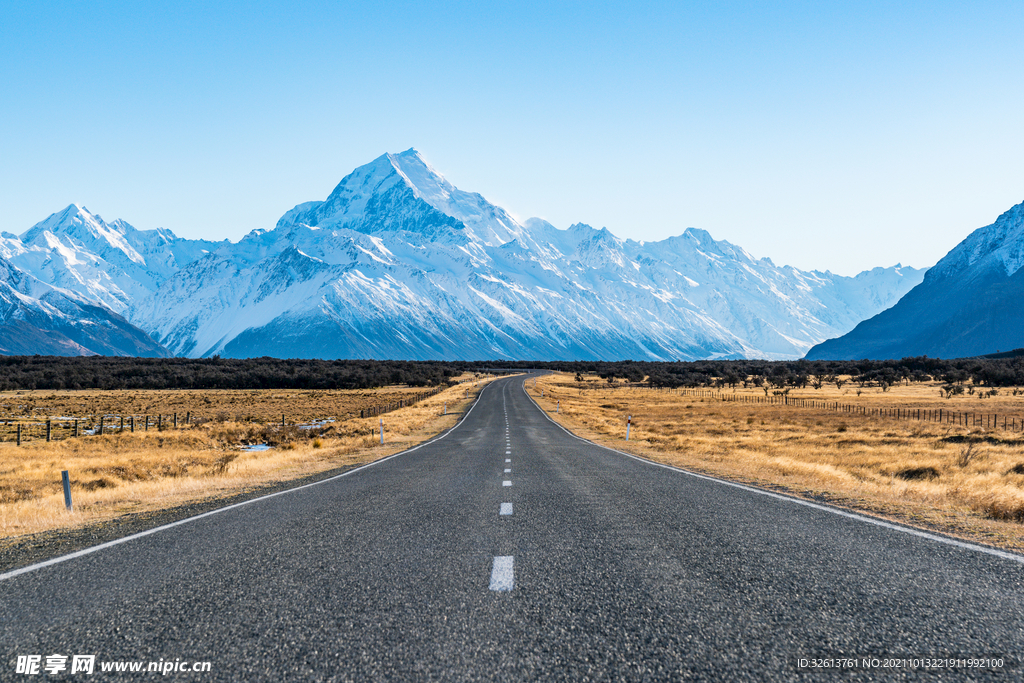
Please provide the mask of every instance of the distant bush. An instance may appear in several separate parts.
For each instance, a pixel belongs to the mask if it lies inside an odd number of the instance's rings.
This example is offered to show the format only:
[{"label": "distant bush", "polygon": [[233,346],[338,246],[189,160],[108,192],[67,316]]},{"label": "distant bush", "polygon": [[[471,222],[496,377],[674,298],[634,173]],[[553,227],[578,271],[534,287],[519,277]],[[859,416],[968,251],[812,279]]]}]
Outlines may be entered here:
[{"label": "distant bush", "polygon": [[742,382],[781,391],[829,382],[840,388],[847,377],[861,387],[881,387],[940,379],[957,394],[965,382],[992,387],[1024,387],[1024,356],[1000,358],[935,359],[922,356],[897,360],[819,361],[710,360],[687,362],[611,361],[418,361],[278,359],[274,358],[224,359],[85,357],[0,356],[0,390],[29,389],[365,389],[389,385],[437,386],[464,372],[542,370],[564,371],[582,378],[595,375],[612,382],[617,377],[630,383],[662,388],[733,387]]},{"label": "distant bush", "polygon": [[263,358],[247,359],[211,359],[103,357],[0,356],[0,390],[31,389],[366,389],[388,385],[437,386],[464,372],[464,364],[441,362],[381,361],[367,360],[337,361]]}]

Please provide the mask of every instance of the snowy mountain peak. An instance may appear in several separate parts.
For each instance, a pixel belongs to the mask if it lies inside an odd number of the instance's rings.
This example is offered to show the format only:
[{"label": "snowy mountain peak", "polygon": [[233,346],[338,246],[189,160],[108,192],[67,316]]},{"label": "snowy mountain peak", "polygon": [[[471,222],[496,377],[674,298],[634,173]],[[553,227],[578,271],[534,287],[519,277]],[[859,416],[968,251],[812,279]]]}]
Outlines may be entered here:
[{"label": "snowy mountain peak", "polygon": [[470,241],[486,247],[497,247],[513,239],[528,236],[528,231],[503,209],[490,203],[479,194],[459,190],[434,169],[415,148],[396,154],[385,154],[345,176],[325,201],[300,204],[289,211],[278,221],[277,228],[286,228],[296,225],[327,228],[346,228],[369,234],[387,231],[404,230],[434,234],[438,230],[467,230]]},{"label": "snowy mountain peak", "polygon": [[50,245],[53,241],[47,238],[48,234],[69,240],[77,246],[85,246],[95,251],[104,251],[111,248],[121,251],[129,260],[144,266],[145,260],[126,238],[127,231],[135,229],[120,220],[112,224],[106,224],[99,215],[90,213],[83,205],[71,204],[62,211],[54,214],[34,226],[21,236],[21,241],[27,245]]}]

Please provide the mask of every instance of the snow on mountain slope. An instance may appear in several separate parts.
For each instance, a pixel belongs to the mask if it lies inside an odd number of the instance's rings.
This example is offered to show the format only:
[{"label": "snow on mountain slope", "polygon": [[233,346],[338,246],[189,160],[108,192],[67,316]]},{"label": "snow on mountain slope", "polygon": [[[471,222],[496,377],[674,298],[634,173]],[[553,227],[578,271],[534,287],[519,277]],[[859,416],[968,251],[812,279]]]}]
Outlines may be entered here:
[{"label": "snow on mountain slope", "polygon": [[877,269],[852,278],[780,267],[697,229],[655,244],[624,240],[580,223],[562,231],[537,218],[521,223],[477,194],[460,191],[434,171],[415,150],[381,157],[347,175],[325,201],[300,204],[285,214],[272,231],[255,230],[236,244],[223,243],[168,277],[154,293],[135,300],[127,316],[177,354],[424,358],[623,358],[688,359],[711,357],[797,358],[818,341],[846,330],[896,299],[920,281],[922,272],[906,268]]},{"label": "snow on mountain slope", "polygon": [[118,313],[124,312],[132,302],[153,292],[170,276],[183,266],[220,244],[199,240],[185,240],[164,229],[141,231],[120,219],[108,224],[100,216],[90,213],[86,208],[73,204],[29,229],[19,238],[8,236],[0,238],[0,255],[20,269],[47,283],[77,293]]},{"label": "snow on mountain slope", "polygon": [[976,230],[938,262],[929,276],[929,280],[953,277],[971,271],[978,272],[991,271],[1000,272],[1007,277],[1014,275],[1024,264],[1024,202],[1011,208],[998,217],[993,224]]},{"label": "snow on mountain slope", "polygon": [[167,351],[143,332],[109,309],[91,302],[76,293],[54,287],[20,270],[7,260],[0,258],[0,354],[91,355],[168,356]]}]

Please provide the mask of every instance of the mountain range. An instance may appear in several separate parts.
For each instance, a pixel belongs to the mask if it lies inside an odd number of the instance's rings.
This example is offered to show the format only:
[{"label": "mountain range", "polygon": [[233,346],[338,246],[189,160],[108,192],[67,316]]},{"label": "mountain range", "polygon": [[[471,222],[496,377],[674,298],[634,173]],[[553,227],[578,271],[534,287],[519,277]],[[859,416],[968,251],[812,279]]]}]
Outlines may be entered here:
[{"label": "mountain range", "polygon": [[382,156],[345,176],[326,200],[301,203],[285,213],[272,230],[254,230],[236,242],[181,239],[168,230],[139,230],[120,219],[109,223],[80,205],[71,205],[18,236],[5,232],[0,239],[0,298],[6,303],[0,318],[0,353],[179,355],[183,356],[450,359],[602,359],[797,358],[822,341],[842,335],[892,305],[922,281],[925,271],[906,267],[877,268],[850,277],[777,265],[696,228],[658,242],[633,241],[580,223],[561,230],[540,219],[519,220],[479,195],[453,187],[414,150]]},{"label": "mountain range", "polygon": [[1002,214],[990,225],[975,230],[925,274],[923,281],[892,307],[864,321],[847,334],[814,346],[807,355],[808,359],[884,359],[926,355],[943,358],[970,357],[1018,348],[1024,345],[1024,224],[1024,202]]}]

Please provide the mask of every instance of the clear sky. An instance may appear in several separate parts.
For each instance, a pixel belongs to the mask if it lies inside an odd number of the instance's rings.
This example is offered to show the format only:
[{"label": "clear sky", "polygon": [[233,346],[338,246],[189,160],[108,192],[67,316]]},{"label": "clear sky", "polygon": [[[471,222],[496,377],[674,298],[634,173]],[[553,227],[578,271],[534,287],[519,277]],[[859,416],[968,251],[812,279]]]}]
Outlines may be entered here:
[{"label": "clear sky", "polygon": [[656,240],[696,226],[778,263],[849,274],[878,265],[930,266],[965,236],[1024,198],[1024,2],[838,2],[812,1],[616,3],[545,2],[64,2],[0,0],[0,228],[17,234],[73,201],[143,229],[166,227],[182,236],[237,239],[253,228],[270,228],[294,203],[325,198],[344,174],[382,154],[415,147],[456,186],[479,193],[522,218],[541,216],[562,229],[579,220],[633,239]]}]

